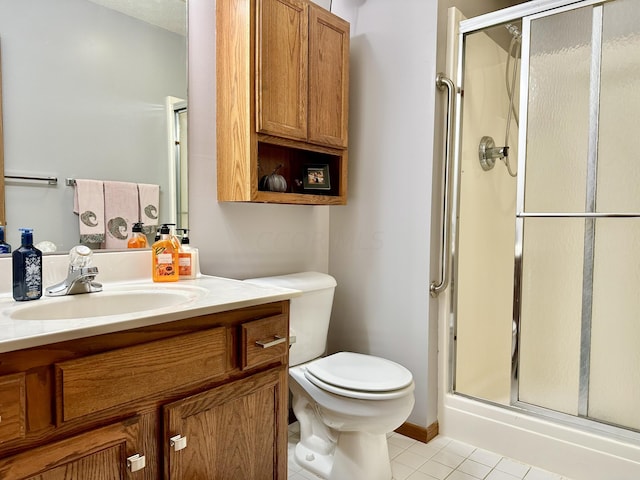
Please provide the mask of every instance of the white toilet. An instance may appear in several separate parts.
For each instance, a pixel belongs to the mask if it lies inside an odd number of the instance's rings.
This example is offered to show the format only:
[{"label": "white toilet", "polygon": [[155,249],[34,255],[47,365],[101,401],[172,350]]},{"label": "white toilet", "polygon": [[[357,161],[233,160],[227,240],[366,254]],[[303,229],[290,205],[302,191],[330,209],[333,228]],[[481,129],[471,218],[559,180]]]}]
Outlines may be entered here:
[{"label": "white toilet", "polygon": [[334,480],[391,480],[392,476],[387,444],[386,434],[400,426],[408,417],[414,405],[414,384],[412,375],[406,368],[392,361],[369,355],[345,352],[324,356],[328,329],[336,281],[332,276],[315,272],[306,272],[294,274],[245,280],[250,283],[289,288],[302,291],[302,295],[292,298],[290,308],[290,336],[296,338],[290,349],[289,373],[292,407],[300,425],[300,440],[295,449],[295,459],[301,466],[325,479]]}]

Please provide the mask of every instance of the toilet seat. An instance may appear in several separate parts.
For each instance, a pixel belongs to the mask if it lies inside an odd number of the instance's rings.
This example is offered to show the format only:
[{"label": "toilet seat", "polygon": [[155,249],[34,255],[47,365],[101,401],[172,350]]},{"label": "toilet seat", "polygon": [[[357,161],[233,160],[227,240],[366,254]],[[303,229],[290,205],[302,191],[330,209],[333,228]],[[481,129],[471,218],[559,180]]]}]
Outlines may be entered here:
[{"label": "toilet seat", "polygon": [[394,362],[383,358],[349,352],[340,352],[311,362],[305,366],[304,375],[312,383],[322,389],[335,394],[350,398],[369,400],[386,400],[399,398],[413,391],[414,387],[412,375],[406,368]]}]

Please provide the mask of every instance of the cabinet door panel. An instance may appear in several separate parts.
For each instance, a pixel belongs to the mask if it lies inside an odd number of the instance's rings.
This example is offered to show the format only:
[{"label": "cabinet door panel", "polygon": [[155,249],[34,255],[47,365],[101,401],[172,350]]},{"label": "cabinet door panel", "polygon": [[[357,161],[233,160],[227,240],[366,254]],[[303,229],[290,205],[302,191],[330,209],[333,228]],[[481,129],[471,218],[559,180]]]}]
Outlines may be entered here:
[{"label": "cabinet door panel", "polygon": [[[173,480],[219,480],[238,479],[269,480],[286,479],[287,471],[286,446],[287,424],[286,406],[287,398],[287,367],[280,367],[261,374],[255,375],[170,404],[165,407],[165,453],[167,478]],[[176,452],[169,444],[168,439],[176,435],[186,436],[187,446]]]},{"label": "cabinet door panel", "polygon": [[26,451],[0,460],[0,477],[4,480],[74,480],[82,479],[101,480],[118,480],[144,478],[142,471],[130,474],[126,466],[126,458],[134,454],[139,443],[139,423],[137,417],[128,420]]},{"label": "cabinet door panel", "polygon": [[121,455],[120,448],[116,446],[87,456],[80,459],[52,469],[37,475],[29,477],[28,480],[73,480],[80,479],[103,480],[119,479],[126,478],[121,469]]},{"label": "cabinet door panel", "polygon": [[0,443],[24,437],[25,433],[25,373],[16,374],[0,377]]},{"label": "cabinet door panel", "polygon": [[308,5],[304,2],[296,0],[257,0],[257,29],[256,42],[258,43],[256,63],[257,101],[257,132],[300,140],[307,140],[308,54]]},{"label": "cabinet door panel", "polygon": [[337,147],[346,148],[348,143],[348,108],[349,48],[349,23],[318,7],[310,6],[309,36],[309,113],[308,138],[309,142]]}]

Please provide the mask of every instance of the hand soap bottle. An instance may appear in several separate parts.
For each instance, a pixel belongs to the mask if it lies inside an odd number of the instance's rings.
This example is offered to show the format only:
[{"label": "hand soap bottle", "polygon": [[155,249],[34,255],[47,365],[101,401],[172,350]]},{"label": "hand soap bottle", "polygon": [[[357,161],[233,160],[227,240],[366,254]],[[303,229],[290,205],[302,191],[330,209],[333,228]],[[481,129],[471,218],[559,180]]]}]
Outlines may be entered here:
[{"label": "hand soap bottle", "polygon": [[42,252],[33,246],[33,230],[29,228],[21,228],[21,241],[22,245],[12,253],[13,281],[13,298],[18,301],[38,300],[42,294]]},{"label": "hand soap bottle", "polygon": [[147,248],[147,238],[145,234],[144,236],[143,229],[143,223],[137,221],[132,228],[132,235],[127,244],[127,248]]},{"label": "hand soap bottle", "polygon": [[197,249],[191,247],[188,235],[188,229],[182,229],[183,231],[179,253],[179,275],[180,279],[192,279],[196,278],[197,268]]},{"label": "hand soap bottle", "polygon": [[11,253],[11,245],[5,242],[5,228],[4,226],[0,226],[0,254],[7,253]]},{"label": "hand soap bottle", "polygon": [[179,280],[179,265],[178,267],[179,253],[178,248],[176,248],[167,224],[163,224],[160,229],[160,239],[153,244],[152,249],[152,277],[154,282],[170,282]]}]

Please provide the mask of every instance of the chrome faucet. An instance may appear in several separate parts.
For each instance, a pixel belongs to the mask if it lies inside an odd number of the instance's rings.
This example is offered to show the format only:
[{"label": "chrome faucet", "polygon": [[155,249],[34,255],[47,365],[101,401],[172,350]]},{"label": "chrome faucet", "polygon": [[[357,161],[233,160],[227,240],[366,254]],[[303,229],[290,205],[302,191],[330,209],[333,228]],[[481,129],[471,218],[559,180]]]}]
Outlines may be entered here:
[{"label": "chrome faucet", "polygon": [[63,281],[45,289],[46,296],[60,296],[98,292],[102,290],[102,285],[94,281],[99,272],[97,267],[91,265],[91,257],[93,252],[86,246],[80,245],[72,248],[69,254],[70,260],[67,278]]}]

